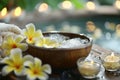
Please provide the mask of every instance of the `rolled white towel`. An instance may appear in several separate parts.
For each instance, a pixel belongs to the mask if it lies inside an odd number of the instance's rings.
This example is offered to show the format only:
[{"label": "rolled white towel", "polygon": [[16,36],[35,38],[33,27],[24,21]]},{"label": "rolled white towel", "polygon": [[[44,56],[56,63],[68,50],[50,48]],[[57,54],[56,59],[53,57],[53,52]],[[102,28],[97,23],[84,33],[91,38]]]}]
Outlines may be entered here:
[{"label": "rolled white towel", "polygon": [[13,24],[0,23],[0,35],[3,39],[5,36],[11,35],[15,36],[16,35],[20,35],[22,31],[19,27]]},{"label": "rolled white towel", "polygon": [[17,34],[21,34],[21,32],[22,30],[17,26],[13,24],[0,23],[0,33],[5,32],[11,32]]}]

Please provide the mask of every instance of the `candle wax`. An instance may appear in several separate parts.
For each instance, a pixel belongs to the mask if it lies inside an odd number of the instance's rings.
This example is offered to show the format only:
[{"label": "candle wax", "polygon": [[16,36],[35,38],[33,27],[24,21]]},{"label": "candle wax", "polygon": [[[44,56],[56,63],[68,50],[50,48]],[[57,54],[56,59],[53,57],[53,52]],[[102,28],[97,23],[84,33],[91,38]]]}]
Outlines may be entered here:
[{"label": "candle wax", "polygon": [[105,60],[107,62],[118,62],[120,59],[118,56],[117,56],[110,55],[106,57]]},{"label": "candle wax", "polygon": [[92,62],[94,63],[88,61],[84,61],[83,63],[82,61],[79,67],[79,70],[82,75],[85,76],[96,76],[98,74],[99,70],[98,64],[97,66],[96,63]]},{"label": "candle wax", "polygon": [[120,65],[119,60],[120,62],[120,58],[117,56],[113,54],[106,56],[104,60],[104,63],[103,64],[106,70],[111,71],[117,71],[115,70],[119,69]]}]

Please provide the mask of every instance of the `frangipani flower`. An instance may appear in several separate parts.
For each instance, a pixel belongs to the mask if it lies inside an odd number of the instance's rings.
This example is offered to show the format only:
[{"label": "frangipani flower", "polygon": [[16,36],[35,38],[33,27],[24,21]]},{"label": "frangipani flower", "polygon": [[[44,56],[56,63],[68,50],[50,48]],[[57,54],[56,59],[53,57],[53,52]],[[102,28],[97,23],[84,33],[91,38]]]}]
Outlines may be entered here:
[{"label": "frangipani flower", "polygon": [[42,38],[38,40],[36,40],[35,45],[36,46],[41,47],[52,48],[60,46],[58,45],[60,44],[56,41],[46,37],[45,37],[43,38]]},{"label": "frangipani flower", "polygon": [[34,43],[36,38],[41,37],[43,37],[41,30],[37,30],[36,32],[34,24],[30,23],[31,24],[26,25],[26,29],[23,29],[23,35],[25,35],[27,39],[26,42],[32,44]]},{"label": "frangipani flower", "polygon": [[25,64],[24,65],[28,67],[25,71],[25,73],[27,76],[28,80],[35,80],[36,78],[41,80],[45,80],[49,78],[48,77],[47,73],[50,74],[51,74],[51,69],[50,65],[46,64],[42,66],[42,63],[40,59],[36,58],[34,58],[34,62],[30,62],[30,61],[25,62]]},{"label": "frangipani flower", "polygon": [[22,58],[22,53],[21,49],[17,48],[16,49],[12,49],[9,57],[2,58],[4,59],[0,62],[5,64],[7,65],[3,67],[2,72],[2,73],[4,76],[8,74],[13,71],[14,71],[14,72],[17,76],[24,75],[24,69],[25,71],[24,62],[27,61],[32,61],[33,59],[33,57],[29,55],[27,55],[23,57]]},{"label": "frangipani flower", "polygon": [[20,48],[23,52],[24,51],[28,49],[28,45],[26,43],[22,43],[22,41],[25,39],[21,36],[15,36],[17,37],[10,35],[8,36],[6,36],[6,37],[1,46],[1,47],[4,51],[5,56],[6,55],[9,55],[11,50],[16,48]]}]

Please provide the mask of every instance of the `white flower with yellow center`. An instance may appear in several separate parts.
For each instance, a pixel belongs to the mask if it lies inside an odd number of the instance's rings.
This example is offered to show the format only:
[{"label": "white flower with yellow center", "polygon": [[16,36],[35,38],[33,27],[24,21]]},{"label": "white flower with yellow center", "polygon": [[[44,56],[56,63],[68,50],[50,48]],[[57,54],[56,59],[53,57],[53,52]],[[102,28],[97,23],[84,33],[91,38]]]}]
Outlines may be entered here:
[{"label": "white flower with yellow center", "polygon": [[42,64],[41,60],[37,58],[34,58],[34,62],[29,61],[25,62],[25,64],[24,65],[28,67],[25,71],[25,73],[27,76],[28,80],[33,80],[37,79],[44,80],[48,79],[48,75],[46,74],[51,74],[51,69],[50,65],[47,64],[43,65]]},{"label": "white flower with yellow center", "polygon": [[1,45],[1,47],[4,51],[5,56],[6,55],[9,55],[11,50],[16,48],[20,48],[23,52],[24,51],[28,49],[28,45],[26,43],[22,43],[22,41],[25,39],[21,36],[20,35],[15,37],[16,36],[8,35],[10,36],[6,36]]},{"label": "white flower with yellow center", "polygon": [[41,37],[43,37],[41,30],[37,30],[36,32],[35,27],[35,25],[31,23],[27,25],[26,24],[26,29],[23,29],[22,33],[25,37],[26,36],[27,39],[26,40],[27,43],[32,44],[34,43],[36,38]]},{"label": "white flower with yellow center", "polygon": [[2,73],[4,76],[12,72],[12,71],[16,74],[14,75],[21,76],[19,75],[24,75],[24,69],[25,71],[24,62],[29,61],[33,61],[33,57],[29,55],[24,56],[23,58],[21,49],[17,48],[16,49],[12,49],[10,55],[10,56],[3,58],[4,59],[0,62],[7,65],[3,67],[2,72]]},{"label": "white flower with yellow center", "polygon": [[55,48],[59,46],[59,43],[56,41],[46,37],[42,37],[44,38],[39,38],[41,39],[37,40],[36,39],[35,46],[42,47],[51,48]]}]

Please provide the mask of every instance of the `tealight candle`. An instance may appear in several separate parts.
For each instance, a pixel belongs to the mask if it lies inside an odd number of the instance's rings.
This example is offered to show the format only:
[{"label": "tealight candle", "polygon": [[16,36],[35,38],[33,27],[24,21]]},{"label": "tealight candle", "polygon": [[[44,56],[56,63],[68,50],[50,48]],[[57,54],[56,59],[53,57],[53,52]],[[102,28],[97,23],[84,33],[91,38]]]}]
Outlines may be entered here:
[{"label": "tealight candle", "polygon": [[4,19],[7,15],[8,13],[7,12],[7,8],[6,7],[2,9],[0,13],[0,19]]},{"label": "tealight candle", "polygon": [[70,10],[74,9],[74,7],[71,1],[65,0],[67,1],[64,1],[58,5],[60,9],[65,10]]},{"label": "tealight candle", "polygon": [[101,65],[96,62],[92,61],[84,61],[83,59],[79,59],[77,62],[78,69],[81,75],[85,78],[91,79],[96,77],[100,71]]},{"label": "tealight candle", "polygon": [[24,12],[21,7],[16,7],[16,8],[12,10],[10,14],[12,18],[18,18],[23,17],[24,13]]},{"label": "tealight candle", "polygon": [[115,71],[119,69],[120,67],[120,57],[116,55],[113,53],[112,54],[105,57],[103,61],[103,66],[104,66],[106,70],[111,71]]},{"label": "tealight candle", "polygon": [[92,1],[88,1],[86,4],[87,9],[91,11],[95,10],[96,6],[94,2]]},{"label": "tealight candle", "polygon": [[120,10],[120,0],[116,0],[114,4],[115,7]]},{"label": "tealight candle", "polygon": [[47,3],[43,3],[39,6],[38,10],[40,13],[44,13],[49,11],[49,7]]}]

